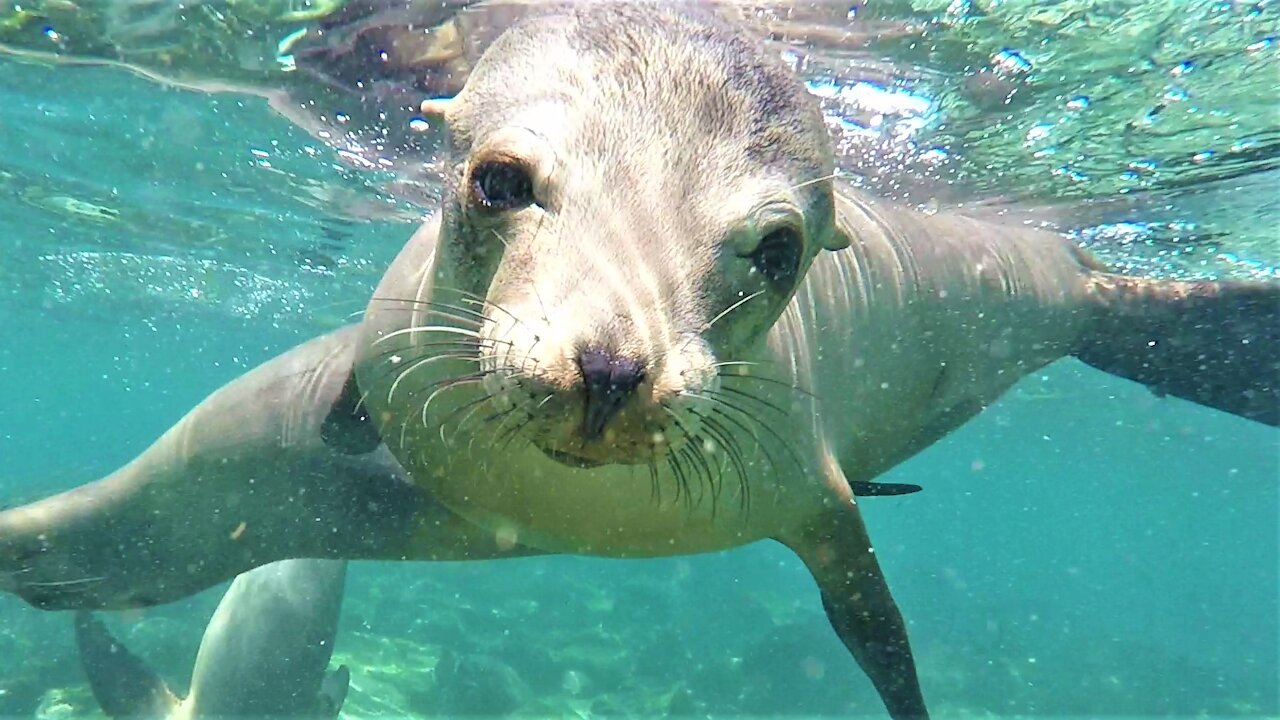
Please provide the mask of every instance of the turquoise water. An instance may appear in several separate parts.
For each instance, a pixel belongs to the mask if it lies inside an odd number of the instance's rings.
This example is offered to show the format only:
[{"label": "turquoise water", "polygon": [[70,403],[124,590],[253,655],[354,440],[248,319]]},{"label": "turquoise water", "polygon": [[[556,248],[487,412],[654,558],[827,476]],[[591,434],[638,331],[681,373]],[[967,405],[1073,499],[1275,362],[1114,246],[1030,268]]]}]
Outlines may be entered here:
[{"label": "turquoise water", "polygon": [[[52,67],[2,60],[0,74],[0,361],[5,401],[0,407],[0,502],[19,503],[96,478],[126,462],[210,390],[304,338],[337,326],[356,311],[423,211],[385,192],[383,175],[354,172],[330,148],[276,116],[257,98],[167,90],[116,68]],[[1071,361],[1026,380],[981,417],[883,479],[925,485],[924,493],[863,503],[878,553],[910,626],[926,694],[937,716],[1280,716],[1280,438],[1270,429],[1144,391]],[[474,565],[360,564],[353,566],[335,657],[354,671],[345,717],[461,716],[511,711],[526,716],[807,717],[881,713],[878,699],[826,623],[811,579],[790,552],[764,544],[722,554],[666,560],[533,559]],[[1164,174],[1157,195],[1074,226],[1103,255],[1141,272],[1275,276],[1275,167],[1265,154],[1238,177]],[[0,598],[0,716],[95,717],[72,644],[69,615],[39,612],[5,595]],[[179,688],[186,684],[193,652],[220,591],[113,619],[123,639]],[[947,91],[964,78],[958,51],[939,40],[936,58],[902,50],[902,61],[931,63],[943,77],[870,88],[904,103],[898,123],[921,117],[913,150],[964,157],[965,144],[946,135]],[[1203,102],[1237,117],[1218,131],[1225,146],[1280,128],[1261,99],[1276,86],[1265,73]],[[1129,197],[1114,162],[1082,182],[1023,162],[1022,171],[1047,183],[1037,200]],[[944,177],[944,185],[983,195],[1019,195],[1026,182],[974,181],[971,167]],[[1010,128],[968,146],[994,160],[1023,146],[1026,131]],[[1252,69],[1258,21],[1237,28],[1238,72]],[[1200,15],[1174,18],[1170,37],[1212,36]],[[1205,151],[1201,134],[1183,146],[1175,134],[1162,148],[1171,159]],[[437,682],[440,658],[463,663],[465,681]],[[853,84],[817,79],[812,88],[835,97]],[[1032,109],[1009,110],[1019,128]],[[1024,44],[1033,27],[1004,39]]]}]

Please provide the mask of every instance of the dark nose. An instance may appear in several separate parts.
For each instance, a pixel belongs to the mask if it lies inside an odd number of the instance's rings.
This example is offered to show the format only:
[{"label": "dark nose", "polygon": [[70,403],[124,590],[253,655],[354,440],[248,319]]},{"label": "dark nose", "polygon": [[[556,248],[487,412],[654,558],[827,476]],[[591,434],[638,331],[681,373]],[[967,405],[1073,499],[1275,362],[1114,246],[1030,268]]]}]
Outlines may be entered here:
[{"label": "dark nose", "polygon": [[583,425],[583,436],[589,440],[595,440],[601,436],[606,425],[621,409],[630,396],[645,378],[645,366],[636,359],[618,356],[606,350],[590,348],[580,351],[578,358],[578,363],[584,382],[586,393],[586,407]]}]

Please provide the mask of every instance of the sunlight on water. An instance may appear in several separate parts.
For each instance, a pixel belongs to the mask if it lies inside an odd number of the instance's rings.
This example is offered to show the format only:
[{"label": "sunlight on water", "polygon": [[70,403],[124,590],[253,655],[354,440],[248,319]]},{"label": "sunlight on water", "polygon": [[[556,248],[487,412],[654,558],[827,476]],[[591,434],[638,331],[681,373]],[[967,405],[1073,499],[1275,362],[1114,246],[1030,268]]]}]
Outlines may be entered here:
[{"label": "sunlight on water", "polygon": [[[1280,262],[1275,236],[1249,217],[1264,217],[1279,186],[1271,172],[1280,117],[1274,101],[1280,21],[1266,3],[1203,2],[1165,3],[1004,2],[990,3],[919,1],[854,4],[848,15],[824,9],[821,16],[877,31],[864,49],[796,45],[782,53],[803,73],[830,116],[845,173],[872,190],[928,206],[982,198],[1058,203],[1077,197],[1108,201],[1095,217],[1055,212],[1055,223],[1084,226],[1081,237],[1119,241],[1095,247],[1116,266],[1170,273],[1268,275]],[[428,209],[437,194],[430,187],[433,146],[414,139],[424,122],[411,113],[386,113],[408,97],[392,73],[370,92],[384,101],[377,112],[315,81],[311,42],[303,32],[310,20],[334,14],[338,4],[297,7],[285,1],[230,9],[217,2],[189,3],[115,1],[83,8],[51,2],[14,6],[0,26],[0,39],[20,50],[72,58],[121,60],[182,83],[285,90],[319,142],[336,147],[338,162],[357,171],[394,171],[402,181],[372,180],[399,197]],[[290,194],[327,215],[346,205],[356,217],[413,217],[352,189],[352,180],[313,177],[317,150],[304,141],[274,138],[246,148],[258,168],[274,172],[282,154],[303,160],[279,168]],[[1252,189],[1252,201],[1228,216],[1199,217],[1168,212],[1199,191],[1238,196],[1238,180]],[[206,136],[198,103],[171,109],[150,125],[151,143]],[[71,206],[114,208],[114,204],[66,193],[57,184],[25,191]],[[196,242],[206,226],[174,228],[165,235]],[[339,37],[359,25],[341,18],[332,27]],[[269,59],[299,54],[291,68]],[[1205,257],[1205,236],[1216,238],[1212,257]],[[452,11],[431,12],[429,22],[442,22]],[[160,222],[182,222],[183,218],[158,216]],[[1115,199],[1137,192],[1126,204]],[[404,62],[387,55],[378,62]]]}]

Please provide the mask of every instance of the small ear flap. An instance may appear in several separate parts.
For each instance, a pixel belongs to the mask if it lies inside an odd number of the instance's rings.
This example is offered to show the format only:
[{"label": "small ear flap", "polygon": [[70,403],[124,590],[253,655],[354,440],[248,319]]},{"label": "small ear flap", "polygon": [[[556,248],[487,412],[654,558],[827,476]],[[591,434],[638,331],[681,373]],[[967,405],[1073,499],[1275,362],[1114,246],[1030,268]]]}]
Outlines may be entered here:
[{"label": "small ear flap", "polygon": [[835,221],[831,232],[825,237],[821,245],[823,249],[834,251],[845,249],[850,245],[854,237],[854,226],[850,215],[856,211],[853,207],[852,202],[838,192],[833,192]]},{"label": "small ear flap", "polygon": [[420,112],[428,118],[437,120],[442,122],[446,120],[449,110],[453,104],[455,98],[436,98],[423,100],[420,107]]}]

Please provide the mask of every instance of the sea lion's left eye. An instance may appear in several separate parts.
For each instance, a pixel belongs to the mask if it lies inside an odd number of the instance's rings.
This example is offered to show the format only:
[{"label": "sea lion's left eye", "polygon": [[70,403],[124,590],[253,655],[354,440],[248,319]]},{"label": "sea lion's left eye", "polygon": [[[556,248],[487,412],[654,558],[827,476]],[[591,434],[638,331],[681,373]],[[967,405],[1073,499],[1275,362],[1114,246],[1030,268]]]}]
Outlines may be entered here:
[{"label": "sea lion's left eye", "polygon": [[801,249],[800,238],[793,228],[780,228],[769,233],[762,239],[750,256],[755,271],[760,273],[769,283],[780,286],[789,286],[799,268]]},{"label": "sea lion's left eye", "polygon": [[471,186],[476,202],[485,209],[502,211],[517,209],[534,203],[532,180],[526,170],[516,163],[499,161],[486,161],[475,167],[471,174]]}]

